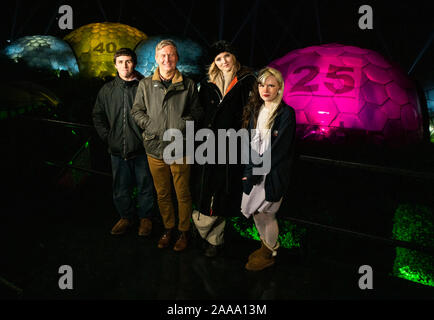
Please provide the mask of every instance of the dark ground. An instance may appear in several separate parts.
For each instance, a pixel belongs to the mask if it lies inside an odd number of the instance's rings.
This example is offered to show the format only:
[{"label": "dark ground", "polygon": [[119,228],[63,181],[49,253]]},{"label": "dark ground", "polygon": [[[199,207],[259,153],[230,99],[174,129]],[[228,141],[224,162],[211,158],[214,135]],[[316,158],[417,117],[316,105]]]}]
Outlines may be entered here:
[{"label": "dark ground", "polygon": [[[162,227],[157,211],[154,220],[154,229],[150,238],[142,239],[137,236],[136,227],[122,237],[111,236],[109,232],[118,218],[111,201],[111,177],[90,174],[74,187],[61,186],[55,179],[60,169],[42,164],[41,159],[52,159],[37,148],[50,142],[44,140],[34,141],[35,137],[27,136],[34,150],[15,147],[16,153],[6,152],[3,158],[5,162],[2,199],[0,245],[0,298],[9,300],[84,299],[157,300],[199,300],[203,301],[244,300],[321,300],[434,299],[434,288],[391,276],[395,248],[373,240],[333,232],[319,228],[309,227],[301,240],[302,248],[280,249],[276,265],[262,272],[252,273],[244,269],[247,257],[259,245],[257,241],[242,238],[230,224],[226,232],[226,245],[221,255],[214,259],[205,258],[201,253],[201,243],[193,234],[190,246],[183,252],[175,252],[170,248],[160,251],[156,246]],[[391,237],[393,213],[398,203],[415,203],[434,208],[430,182],[347,169],[332,168],[298,161],[290,194],[281,209],[280,216],[290,216],[387,238]],[[361,290],[357,284],[361,275],[357,272],[361,265],[371,265],[374,273],[372,290]],[[73,268],[73,290],[59,290],[59,268],[64,264]]]},{"label": "dark ground", "polygon": [[[212,259],[202,256],[198,239],[185,252],[177,253],[170,249],[160,250],[155,246],[163,226],[156,217],[153,235],[147,239],[139,239],[135,229],[121,237],[110,236],[109,231],[118,218],[111,205],[110,184],[105,179],[88,180],[78,194],[70,195],[54,190],[47,192],[39,198],[23,199],[14,207],[7,208],[8,215],[3,218],[1,238],[2,266],[2,277],[20,289],[14,289],[4,283],[0,286],[1,297],[5,299],[87,299],[210,300],[229,299],[265,300],[347,299],[434,299],[434,288],[425,286],[387,275],[380,261],[386,261],[391,250],[365,241],[345,238],[346,248],[350,248],[349,257],[342,256],[336,257],[334,253],[320,252],[317,256],[308,258],[298,249],[281,249],[275,266],[262,272],[255,273],[247,272],[244,268],[248,254],[258,246],[257,241],[242,239],[232,228],[228,228],[225,249],[219,257]],[[369,263],[374,269],[374,290],[360,290],[358,286],[358,266]],[[61,265],[70,265],[73,270],[73,290],[60,290],[58,286],[60,275],[58,270]],[[337,240],[336,236],[322,232],[314,236],[325,236],[325,241]],[[355,260],[351,255],[356,248],[360,251]]]}]

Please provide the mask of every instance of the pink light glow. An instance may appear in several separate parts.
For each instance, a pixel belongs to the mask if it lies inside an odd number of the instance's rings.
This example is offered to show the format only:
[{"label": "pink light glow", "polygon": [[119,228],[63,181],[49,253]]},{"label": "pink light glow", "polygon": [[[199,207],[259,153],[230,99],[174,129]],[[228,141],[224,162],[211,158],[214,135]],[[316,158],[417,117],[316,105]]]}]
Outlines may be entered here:
[{"label": "pink light glow", "polygon": [[384,141],[391,141],[401,143],[411,143],[420,141],[422,137],[422,115],[415,87],[407,75],[379,54],[371,50],[337,44],[329,44],[295,50],[268,64],[282,72],[285,82],[284,101],[296,110],[297,128],[303,138],[315,136],[331,135],[338,129],[341,134],[351,135],[355,130],[382,136]]}]

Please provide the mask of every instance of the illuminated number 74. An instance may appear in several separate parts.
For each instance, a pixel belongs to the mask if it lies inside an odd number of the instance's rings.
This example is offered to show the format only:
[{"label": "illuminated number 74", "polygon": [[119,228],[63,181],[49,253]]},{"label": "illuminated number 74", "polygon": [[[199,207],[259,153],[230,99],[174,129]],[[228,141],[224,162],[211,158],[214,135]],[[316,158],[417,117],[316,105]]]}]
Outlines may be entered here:
[{"label": "illuminated number 74", "polygon": [[330,65],[329,68],[326,78],[337,79],[343,80],[344,84],[344,86],[343,87],[339,89],[335,87],[333,83],[328,82],[324,82],[325,86],[332,92],[336,94],[341,94],[350,91],[354,88],[354,80],[350,75],[344,74],[337,74],[337,72],[353,72],[354,70],[353,68],[349,67],[341,67],[333,65]]}]

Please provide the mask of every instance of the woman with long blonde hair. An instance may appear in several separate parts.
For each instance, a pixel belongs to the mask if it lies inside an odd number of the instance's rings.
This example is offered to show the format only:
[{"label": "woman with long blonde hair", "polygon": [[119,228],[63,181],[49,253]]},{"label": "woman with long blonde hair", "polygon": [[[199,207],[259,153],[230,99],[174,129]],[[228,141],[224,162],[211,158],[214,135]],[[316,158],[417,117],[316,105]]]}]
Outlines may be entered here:
[{"label": "woman with long blonde hair", "polygon": [[[288,187],[291,162],[294,153],[295,133],[295,111],[283,101],[284,82],[281,73],[275,69],[267,67],[259,71],[259,73],[250,100],[244,111],[243,118],[243,127],[249,129],[251,133],[250,149],[265,161],[270,161],[269,165],[270,171],[262,175],[255,175],[254,169],[255,165],[251,162],[245,166],[243,180],[242,213],[247,219],[252,215],[261,239],[261,248],[253,252],[249,257],[246,266],[246,270],[258,271],[273,265],[279,244],[277,240],[279,231],[276,216]],[[264,157],[265,152],[270,152],[271,157]]]},{"label": "woman with long blonde hair", "polygon": [[[193,221],[199,233],[204,240],[205,246],[204,254],[209,257],[214,257],[221,250],[224,240],[225,217],[238,216],[240,212],[242,189],[241,181],[243,170],[243,164],[229,164],[229,147],[227,141],[218,141],[225,144],[225,154],[219,154],[220,149],[216,144],[215,153],[215,159],[226,159],[226,163],[222,164],[217,163],[207,163],[194,166],[194,202],[196,209],[192,214]],[[219,129],[229,129],[240,130],[242,123],[243,108],[247,104],[250,92],[255,81],[255,77],[251,70],[239,63],[237,51],[229,42],[223,40],[215,43],[210,49],[210,64],[207,77],[201,83],[199,94],[200,102],[204,110],[204,118],[200,127],[210,129],[217,137]]]}]

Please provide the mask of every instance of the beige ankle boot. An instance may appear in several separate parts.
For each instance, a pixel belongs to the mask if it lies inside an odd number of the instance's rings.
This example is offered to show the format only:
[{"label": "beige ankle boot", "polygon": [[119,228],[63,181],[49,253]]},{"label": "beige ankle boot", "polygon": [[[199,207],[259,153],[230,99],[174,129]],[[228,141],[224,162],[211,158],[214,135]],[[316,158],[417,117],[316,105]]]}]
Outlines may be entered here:
[{"label": "beige ankle boot", "polygon": [[248,260],[249,261],[255,257],[259,254],[260,254],[261,251],[264,250],[265,244],[264,246],[264,242],[261,237],[261,247],[253,252],[249,255]]},{"label": "beige ankle boot", "polygon": [[261,247],[257,254],[250,259],[245,266],[246,269],[250,271],[259,271],[271,266],[275,263],[275,257],[277,254],[277,250],[279,247],[279,243],[277,242],[275,246],[272,248],[266,243],[263,240],[263,247]]}]

